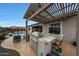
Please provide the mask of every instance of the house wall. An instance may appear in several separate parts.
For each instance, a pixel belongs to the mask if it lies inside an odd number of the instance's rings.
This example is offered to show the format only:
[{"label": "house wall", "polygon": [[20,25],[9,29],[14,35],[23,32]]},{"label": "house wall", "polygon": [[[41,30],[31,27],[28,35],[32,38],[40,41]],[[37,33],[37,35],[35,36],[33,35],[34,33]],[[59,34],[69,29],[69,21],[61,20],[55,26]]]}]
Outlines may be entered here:
[{"label": "house wall", "polygon": [[64,35],[64,40],[67,42],[72,42],[76,40],[76,20],[77,16],[73,16],[75,17],[72,17],[68,19],[65,21],[63,21],[62,28],[62,32]]},{"label": "house wall", "polygon": [[[71,17],[67,19],[64,21],[60,21],[61,25],[61,34],[65,35],[64,36],[64,41],[67,42],[73,43],[71,42],[76,41],[76,22],[77,16],[73,16],[75,17]],[[49,34],[49,24],[42,24],[43,28],[43,34]],[[56,23],[55,21],[54,23]]]},{"label": "house wall", "polygon": [[[72,42],[76,40],[76,20],[77,16],[76,16],[69,18],[64,21],[61,22],[60,20],[61,24],[62,28],[61,26],[62,30],[61,28],[61,34],[65,35],[64,36],[64,41],[68,42]],[[49,34],[49,24],[40,24],[42,25],[42,29],[44,30],[42,30],[43,34]],[[54,21],[54,23],[55,23],[55,22]]]}]

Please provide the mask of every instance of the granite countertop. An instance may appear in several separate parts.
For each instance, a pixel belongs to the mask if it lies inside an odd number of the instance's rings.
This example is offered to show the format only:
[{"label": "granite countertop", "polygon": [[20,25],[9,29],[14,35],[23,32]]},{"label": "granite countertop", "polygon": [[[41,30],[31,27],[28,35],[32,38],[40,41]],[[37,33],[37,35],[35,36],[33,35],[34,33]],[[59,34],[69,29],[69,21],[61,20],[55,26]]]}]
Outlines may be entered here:
[{"label": "granite countertop", "polygon": [[39,41],[44,42],[50,43],[51,42],[57,38],[54,36],[45,36],[47,37],[39,38]]}]

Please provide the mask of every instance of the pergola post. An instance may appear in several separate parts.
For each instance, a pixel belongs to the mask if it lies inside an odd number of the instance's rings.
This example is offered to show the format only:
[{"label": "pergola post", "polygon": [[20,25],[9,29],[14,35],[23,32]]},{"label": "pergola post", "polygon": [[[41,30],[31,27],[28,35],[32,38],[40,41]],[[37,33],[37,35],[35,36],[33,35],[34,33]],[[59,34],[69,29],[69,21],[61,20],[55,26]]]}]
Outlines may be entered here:
[{"label": "pergola post", "polygon": [[77,46],[76,53],[78,57],[79,55],[79,3],[78,6],[78,12],[76,22],[76,38]]},{"label": "pergola post", "polygon": [[26,19],[26,43],[28,40],[28,21]]}]

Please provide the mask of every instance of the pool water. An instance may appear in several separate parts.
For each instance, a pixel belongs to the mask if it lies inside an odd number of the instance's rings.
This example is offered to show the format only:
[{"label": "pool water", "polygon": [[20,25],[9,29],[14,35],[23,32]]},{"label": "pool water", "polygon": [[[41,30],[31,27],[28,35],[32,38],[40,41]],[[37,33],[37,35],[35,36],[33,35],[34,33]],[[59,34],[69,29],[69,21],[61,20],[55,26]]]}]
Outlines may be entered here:
[{"label": "pool water", "polygon": [[12,35],[12,37],[17,36],[21,36],[21,39],[24,39],[25,33],[26,32],[14,32]]}]

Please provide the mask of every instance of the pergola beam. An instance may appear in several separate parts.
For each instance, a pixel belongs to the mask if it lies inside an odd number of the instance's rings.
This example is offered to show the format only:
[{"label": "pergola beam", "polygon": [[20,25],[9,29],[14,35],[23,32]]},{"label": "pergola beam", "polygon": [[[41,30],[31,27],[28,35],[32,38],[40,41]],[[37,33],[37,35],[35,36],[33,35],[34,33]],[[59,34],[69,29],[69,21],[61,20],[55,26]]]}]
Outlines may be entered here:
[{"label": "pergola beam", "polygon": [[[43,22],[46,22],[43,20],[36,17],[34,17],[35,19],[32,20],[35,20],[35,21],[43,23]],[[35,19],[36,19],[36,20]]]},{"label": "pergola beam", "polygon": [[49,12],[45,10],[45,12],[49,15],[54,19],[55,19]]},{"label": "pergola beam", "polygon": [[62,3],[60,3],[60,6],[62,10],[62,13],[64,16],[65,12],[64,14],[64,10],[63,7],[64,9],[64,4]]},{"label": "pergola beam", "polygon": [[42,16],[38,15],[36,16],[35,17],[35,18],[40,19],[42,21],[47,21],[43,19],[46,19]]},{"label": "pergola beam", "polygon": [[51,3],[48,3],[43,6],[31,16],[27,19],[31,19],[38,14],[43,10],[48,7]]},{"label": "pergola beam", "polygon": [[56,11],[50,14],[53,14],[62,10],[70,6],[73,6],[71,5],[73,4],[69,5],[63,8]]},{"label": "pergola beam", "polygon": [[46,20],[43,21],[47,21],[50,20],[46,18],[40,15],[38,15],[42,18]]},{"label": "pergola beam", "polygon": [[56,22],[61,21],[67,19],[70,17],[76,16],[77,14],[77,13],[76,11],[73,15],[73,12],[70,16],[66,15],[63,15],[66,17],[61,17],[61,18],[50,21],[46,22],[49,23],[55,22],[58,21]]},{"label": "pergola beam", "polygon": [[36,19],[38,18],[33,18],[33,21],[41,23],[41,21],[39,20]]}]

